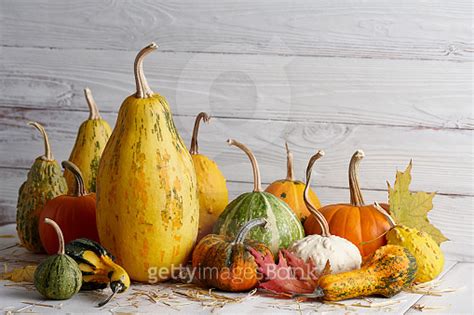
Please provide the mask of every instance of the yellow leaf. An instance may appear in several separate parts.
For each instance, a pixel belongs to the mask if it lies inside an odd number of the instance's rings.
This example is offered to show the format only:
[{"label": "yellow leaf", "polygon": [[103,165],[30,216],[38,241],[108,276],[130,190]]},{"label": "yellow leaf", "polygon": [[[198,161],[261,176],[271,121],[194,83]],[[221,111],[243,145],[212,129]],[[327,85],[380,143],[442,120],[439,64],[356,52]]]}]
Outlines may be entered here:
[{"label": "yellow leaf", "polygon": [[397,224],[408,226],[430,234],[435,241],[439,244],[448,240],[441,232],[441,231],[431,224],[427,217],[428,212],[433,209],[433,203],[432,203],[435,193],[418,192],[414,193],[409,190],[409,186],[411,181],[412,160],[409,164],[404,172],[397,171],[393,189],[388,182],[390,213]]},{"label": "yellow leaf", "polygon": [[0,275],[0,279],[3,280],[9,280],[15,282],[28,282],[33,283],[34,279],[34,273],[37,267],[38,266],[29,265],[24,267],[18,268],[15,269],[10,272],[4,273]]}]

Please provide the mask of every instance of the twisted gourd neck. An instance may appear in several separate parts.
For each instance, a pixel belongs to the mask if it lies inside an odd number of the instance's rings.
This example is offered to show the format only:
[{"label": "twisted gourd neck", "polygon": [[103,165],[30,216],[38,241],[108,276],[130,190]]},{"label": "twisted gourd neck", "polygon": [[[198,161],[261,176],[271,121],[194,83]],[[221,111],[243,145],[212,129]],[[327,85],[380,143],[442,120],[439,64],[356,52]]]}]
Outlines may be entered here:
[{"label": "twisted gourd neck", "polygon": [[244,241],[249,232],[254,228],[258,226],[264,226],[268,223],[265,219],[261,218],[257,219],[255,219],[248,222],[240,229],[234,241],[233,240],[233,244],[243,244]]},{"label": "twisted gourd neck", "polygon": [[90,89],[89,88],[85,88],[84,91],[84,93],[89,110],[89,120],[97,120],[101,119],[101,117],[96,103],[92,95],[92,93]]},{"label": "twisted gourd neck", "polygon": [[79,197],[86,195],[87,195],[87,191],[86,191],[84,182],[82,174],[79,168],[73,163],[69,161],[62,161],[61,165],[62,165],[63,168],[72,173],[75,179],[75,188],[73,194],[74,196]]},{"label": "twisted gourd neck", "polygon": [[148,54],[157,49],[158,46],[154,42],[145,47],[137,54],[134,65],[134,72],[136,84],[136,92],[135,97],[142,99],[152,97],[154,93],[149,86],[143,70],[143,63],[144,59]]},{"label": "twisted gourd neck", "polygon": [[286,180],[290,181],[294,181],[295,180],[294,176],[293,159],[293,154],[289,149],[288,144],[289,143],[285,142],[286,151],[287,155],[287,175]]},{"label": "twisted gourd neck", "polygon": [[351,204],[358,207],[365,205],[363,198],[360,188],[359,184],[358,171],[360,162],[365,156],[363,150],[357,150],[353,155],[350,161],[349,168],[349,188],[350,192]]},{"label": "twisted gourd neck", "polygon": [[202,120],[206,123],[208,123],[209,122],[211,117],[206,113],[204,112],[200,112],[196,117],[194,125],[192,138],[191,141],[190,154],[199,154],[198,143],[198,134],[201,120]]},{"label": "twisted gourd neck", "polygon": [[319,224],[321,228],[322,233],[321,234],[322,236],[327,237],[331,236],[329,226],[327,221],[320,211],[314,207],[309,198],[309,191],[311,182],[312,170],[315,162],[319,159],[325,155],[324,151],[320,150],[310,158],[306,171],[306,183],[304,191],[304,200],[306,205],[308,209],[315,218]]},{"label": "twisted gourd neck", "polygon": [[229,145],[238,147],[239,148],[246,153],[252,165],[253,170],[254,184],[254,188],[253,192],[262,192],[260,173],[259,167],[256,159],[254,155],[250,149],[241,143],[235,140],[231,139],[227,140],[227,141]]},{"label": "twisted gourd neck", "polygon": [[54,220],[47,218],[45,218],[44,222],[49,225],[51,225],[54,229],[58,237],[59,245],[58,251],[57,254],[60,255],[65,255],[65,243],[64,239],[63,234],[59,226]]},{"label": "twisted gourd neck", "polygon": [[53,161],[54,159],[51,149],[49,139],[47,134],[43,126],[37,122],[28,122],[28,125],[32,126],[38,130],[41,134],[43,138],[44,142],[44,146],[45,152],[43,156],[41,156],[41,159],[48,161]]}]

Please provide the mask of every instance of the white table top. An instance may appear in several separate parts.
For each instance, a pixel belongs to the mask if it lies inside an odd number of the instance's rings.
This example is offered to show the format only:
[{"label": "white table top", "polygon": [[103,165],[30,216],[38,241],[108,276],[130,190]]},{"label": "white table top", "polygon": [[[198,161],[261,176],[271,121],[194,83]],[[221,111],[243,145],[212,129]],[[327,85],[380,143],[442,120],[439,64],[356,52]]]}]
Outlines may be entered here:
[{"label": "white table top", "polygon": [[[174,283],[169,283],[154,285],[133,284],[129,290],[116,296],[110,303],[100,309],[94,306],[109,294],[108,288],[103,291],[81,292],[68,301],[46,301],[37,293],[32,285],[23,285],[7,281],[0,281],[0,310],[6,313],[20,311],[27,313],[70,313],[125,314],[138,313],[171,314],[181,313],[208,314],[212,312],[216,314],[285,314],[363,314],[367,313],[402,314],[420,313],[420,307],[432,314],[473,314],[473,263],[459,262],[447,259],[442,275],[438,278],[439,286],[434,290],[455,289],[454,292],[443,293],[439,296],[414,294],[403,292],[392,298],[374,298],[346,301],[336,304],[325,304],[315,301],[299,303],[295,301],[278,299],[257,294],[252,296],[244,294],[215,293],[229,298],[229,303],[224,303],[211,297],[206,291],[200,291],[194,287],[189,287]],[[14,225],[0,226],[0,260],[8,271],[16,267],[32,264],[42,260],[44,256],[31,254],[22,248],[15,246],[18,242]],[[201,301],[196,301],[182,294],[202,294]],[[29,305],[36,303],[42,305]]]}]

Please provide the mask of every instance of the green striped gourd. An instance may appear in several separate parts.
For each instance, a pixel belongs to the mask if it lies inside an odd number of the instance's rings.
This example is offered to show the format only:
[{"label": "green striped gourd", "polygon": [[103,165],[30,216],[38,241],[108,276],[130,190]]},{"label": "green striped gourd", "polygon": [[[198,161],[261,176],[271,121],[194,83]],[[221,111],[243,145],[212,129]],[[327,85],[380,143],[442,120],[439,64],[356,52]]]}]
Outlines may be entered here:
[{"label": "green striped gourd", "polygon": [[45,154],[36,158],[27,175],[27,180],[20,186],[17,207],[17,215],[16,219],[17,227],[17,232],[22,246],[28,250],[36,253],[45,252],[41,242],[38,229],[39,223],[38,221],[42,210],[47,201],[67,192],[67,186],[61,168],[53,156],[47,134],[43,126],[35,121],[27,123],[39,130],[44,140]]},{"label": "green striped gourd", "polygon": [[256,160],[251,150],[244,145],[234,140],[230,139],[227,143],[238,147],[246,153],[250,160],[253,168],[254,182],[254,189],[252,192],[244,193],[231,202],[220,216],[214,228],[214,233],[234,237],[236,236],[238,232],[248,221],[259,218],[264,218],[268,223],[265,229],[261,227],[257,227],[250,232],[248,238],[263,243],[268,246],[275,255],[280,248],[286,248],[295,241],[304,237],[304,231],[301,222],[287,204],[268,192],[263,191],[261,185],[259,168]]},{"label": "green striped gourd", "polygon": [[[97,105],[92,96],[90,89],[86,88],[84,92],[89,109],[89,118],[80,125],[74,146],[70,155],[69,161],[75,164],[81,171],[85,185],[86,192],[96,192],[96,177],[98,170],[100,158],[112,131],[107,121],[101,118]],[[70,194],[74,193],[76,184],[74,175],[70,171],[65,170],[64,175],[68,185],[68,191]]]}]

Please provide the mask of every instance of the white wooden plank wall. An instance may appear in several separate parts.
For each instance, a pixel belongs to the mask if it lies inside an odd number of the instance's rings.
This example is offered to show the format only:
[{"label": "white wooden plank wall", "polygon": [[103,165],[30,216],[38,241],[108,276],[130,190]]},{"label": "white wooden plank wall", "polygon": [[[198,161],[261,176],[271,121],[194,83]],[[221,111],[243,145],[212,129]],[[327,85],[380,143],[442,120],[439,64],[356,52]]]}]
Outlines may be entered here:
[{"label": "white wooden plank wall", "polygon": [[29,120],[37,120],[47,125],[56,158],[62,160],[68,157],[78,126],[87,116],[82,90],[86,86],[91,88],[105,118],[113,125],[121,101],[134,90],[132,66],[136,51],[149,42],[156,41],[161,48],[146,60],[145,71],[154,90],[166,96],[172,106],[177,126],[188,144],[194,115],[204,109],[215,117],[213,124],[201,128],[200,149],[219,163],[228,179],[232,197],[250,188],[251,172],[247,159],[236,149],[227,147],[225,140],[232,136],[253,148],[260,163],[265,184],[285,175],[283,141],[287,140],[295,153],[297,174],[302,175],[307,159],[317,149],[323,148],[327,154],[316,167],[315,187],[324,204],[348,200],[346,171],[348,160],[355,149],[364,149],[367,156],[361,167],[361,179],[367,201],[386,200],[386,180],[393,182],[395,170],[404,168],[410,159],[414,158],[413,189],[439,192],[430,218],[452,241],[442,246],[452,259],[473,261],[474,200],[473,177],[473,57],[472,1],[455,1],[313,1],[113,1],[3,0],[0,4],[0,223],[14,222],[17,191],[33,159],[41,153],[42,145],[37,134],[25,124]]}]

